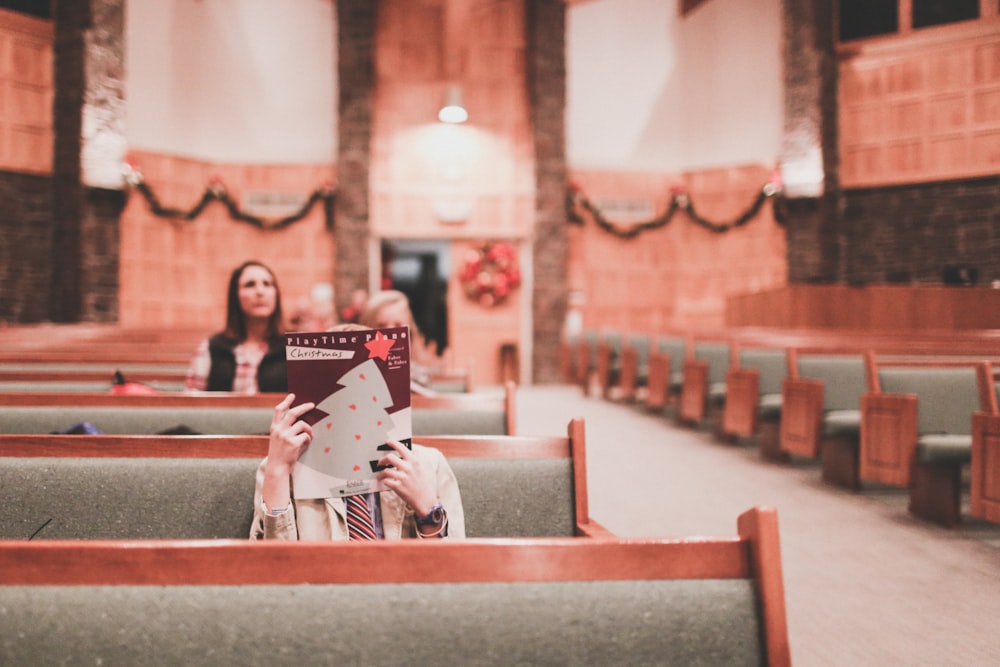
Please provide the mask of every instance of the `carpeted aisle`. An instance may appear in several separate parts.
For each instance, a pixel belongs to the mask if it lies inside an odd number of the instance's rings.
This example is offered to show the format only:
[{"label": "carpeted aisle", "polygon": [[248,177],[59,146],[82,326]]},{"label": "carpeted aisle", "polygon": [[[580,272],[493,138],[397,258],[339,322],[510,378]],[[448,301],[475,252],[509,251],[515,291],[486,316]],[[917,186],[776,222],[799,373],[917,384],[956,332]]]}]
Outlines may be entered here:
[{"label": "carpeted aisle", "polygon": [[854,494],[820,483],[818,465],[807,461],[774,465],[760,460],[752,444],[728,445],[717,442],[709,433],[678,427],[664,416],[650,414],[639,408],[583,396],[576,386],[520,387],[517,420],[520,435],[563,434],[571,417],[587,419],[588,478],[591,516],[621,536],[734,536],[737,514],[754,505],[773,505],[779,512],[790,641],[794,665],[802,667],[834,665],[981,666],[1000,665],[1000,526],[967,518],[958,530],[948,530],[910,518],[906,511],[906,491],[879,487]]}]

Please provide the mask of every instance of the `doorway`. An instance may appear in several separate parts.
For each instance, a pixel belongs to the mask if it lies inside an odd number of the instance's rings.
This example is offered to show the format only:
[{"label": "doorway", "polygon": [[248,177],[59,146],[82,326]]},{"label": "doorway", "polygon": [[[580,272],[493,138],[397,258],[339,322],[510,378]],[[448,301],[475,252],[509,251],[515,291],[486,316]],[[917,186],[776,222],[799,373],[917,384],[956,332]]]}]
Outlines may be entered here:
[{"label": "doorway", "polygon": [[428,347],[440,357],[448,347],[448,309],[447,300],[448,278],[451,273],[451,261],[450,242],[442,240],[383,239],[381,244],[382,284],[383,289],[397,289],[408,296],[416,326]]}]

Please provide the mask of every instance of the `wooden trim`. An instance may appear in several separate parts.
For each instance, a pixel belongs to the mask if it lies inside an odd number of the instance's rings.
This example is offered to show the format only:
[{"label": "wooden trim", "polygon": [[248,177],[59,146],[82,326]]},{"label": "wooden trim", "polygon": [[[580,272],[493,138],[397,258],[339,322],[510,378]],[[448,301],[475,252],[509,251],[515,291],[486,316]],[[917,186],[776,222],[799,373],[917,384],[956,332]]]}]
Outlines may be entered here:
[{"label": "wooden trim", "polygon": [[[0,367],[0,381],[9,382],[106,382],[110,388],[115,370],[112,366],[106,369],[56,370],[49,370],[7,369]],[[167,382],[182,382],[186,379],[187,371],[179,368],[165,367],[161,370],[123,370],[126,381],[144,383]]]},{"label": "wooden trim", "polygon": [[775,623],[775,631],[784,628],[784,606],[777,516],[774,508],[753,508],[738,518],[739,538],[691,538],[580,540],[572,538],[496,539],[475,538],[457,541],[380,541],[368,543],[219,540],[152,540],[118,541],[104,540],[0,541],[0,585],[169,585],[206,584],[229,585],[264,584],[627,580],[642,579],[760,578],[762,595],[778,597],[765,603],[765,623]]},{"label": "wooden trim", "polygon": [[[22,456],[107,458],[130,457],[169,458],[263,458],[267,454],[268,436],[133,435],[0,434],[0,457],[17,457]],[[573,456],[577,450],[575,443],[564,437],[494,436],[415,436],[416,443],[436,448],[449,458],[563,458]],[[573,420],[570,427],[575,436],[574,422],[580,421],[579,430],[582,436],[583,426],[582,420]]]},{"label": "wooden trim", "polygon": [[219,585],[286,584],[533,581],[569,581],[655,579],[751,578],[745,539],[605,540],[581,540],[573,538],[548,538],[540,539],[470,539],[459,541],[379,541],[363,543],[218,540],[210,541],[0,541],[0,584],[15,585]]},{"label": "wooden trim", "polygon": [[[115,394],[108,392],[0,392],[0,406],[52,406],[69,405],[73,406],[184,407],[224,407],[239,408],[262,407],[273,408],[284,399],[285,394],[279,393],[240,394],[228,392],[206,392],[194,393],[166,392],[154,394]],[[502,396],[490,393],[442,393],[434,395],[411,394],[411,408],[455,410],[468,409],[502,409],[508,412],[508,426],[512,434],[515,426],[510,409],[516,405],[516,386],[512,383],[507,383]]]},{"label": "wooden trim", "polygon": [[170,458],[263,458],[268,452],[268,436],[141,435],[0,434],[0,457],[64,457],[103,458],[131,457]]},{"label": "wooden trim", "polygon": [[783,580],[783,570],[781,557],[777,513],[773,508],[754,508],[740,515],[737,522],[739,536],[748,542],[753,577],[758,586],[767,659],[766,664],[772,667],[791,667],[791,661]]},{"label": "wooden trim", "polygon": [[277,393],[239,394],[227,392],[206,392],[194,394],[181,393],[135,394],[113,394],[109,392],[0,392],[0,406],[36,407],[67,406],[120,407],[181,407],[204,408],[254,408],[259,407],[274,408],[286,395]]}]

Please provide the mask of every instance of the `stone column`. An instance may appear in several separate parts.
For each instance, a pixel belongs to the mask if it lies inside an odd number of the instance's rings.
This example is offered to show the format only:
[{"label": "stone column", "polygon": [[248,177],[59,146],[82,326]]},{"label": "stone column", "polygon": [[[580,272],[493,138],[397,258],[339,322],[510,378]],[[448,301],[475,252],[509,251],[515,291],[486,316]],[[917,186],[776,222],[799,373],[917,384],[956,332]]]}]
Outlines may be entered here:
[{"label": "stone column", "polygon": [[837,140],[837,70],[833,30],[833,0],[783,0],[784,33],[783,48],[785,95],[785,122],[781,161],[787,196],[789,282],[832,282],[842,278],[843,236],[838,224],[839,164]]},{"label": "stone column", "polygon": [[565,114],[566,102],[565,5],[562,0],[528,0],[526,4],[527,82],[535,151],[536,197],[533,247],[532,354],[533,381],[537,383],[552,383],[560,381],[559,345],[567,307],[568,281],[568,242],[567,219],[564,203],[568,178],[565,151]]},{"label": "stone column", "polygon": [[121,181],[121,162],[124,156],[124,0],[98,0],[80,1],[60,0],[54,3],[55,42],[54,47],[54,147],[52,189],[51,320],[62,322],[116,320],[118,315],[118,225],[125,198]]},{"label": "stone column", "polygon": [[370,221],[369,216],[369,177],[372,139],[375,41],[378,4],[377,0],[338,0],[336,4],[338,29],[338,66],[339,88],[338,115],[338,179],[335,209],[335,265],[334,276],[335,298],[338,310],[347,304],[354,289],[367,287],[370,267],[369,254]]}]

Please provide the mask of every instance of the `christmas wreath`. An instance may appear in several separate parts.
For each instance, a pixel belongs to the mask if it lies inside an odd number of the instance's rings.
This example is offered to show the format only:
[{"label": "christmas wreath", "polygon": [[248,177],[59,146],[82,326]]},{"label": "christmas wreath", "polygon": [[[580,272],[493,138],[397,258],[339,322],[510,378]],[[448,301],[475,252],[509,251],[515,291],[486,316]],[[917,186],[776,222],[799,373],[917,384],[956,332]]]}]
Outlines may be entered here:
[{"label": "christmas wreath", "polygon": [[511,244],[506,242],[487,243],[478,249],[470,249],[466,255],[460,278],[462,288],[468,297],[487,307],[491,307],[502,303],[522,281],[515,250]]}]

